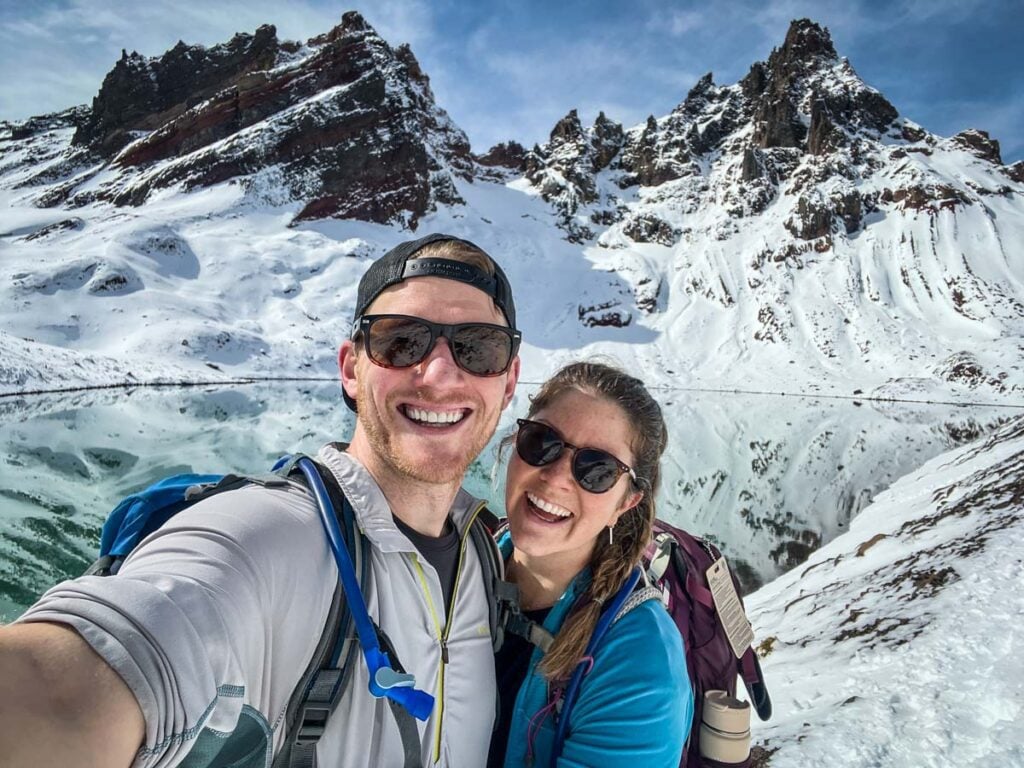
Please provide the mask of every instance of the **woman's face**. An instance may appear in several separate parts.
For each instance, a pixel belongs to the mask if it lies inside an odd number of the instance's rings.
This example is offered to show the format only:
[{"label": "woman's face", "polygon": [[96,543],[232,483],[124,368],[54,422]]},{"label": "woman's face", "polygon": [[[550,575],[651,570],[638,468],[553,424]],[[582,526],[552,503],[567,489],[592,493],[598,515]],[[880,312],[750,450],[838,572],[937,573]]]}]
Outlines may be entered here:
[{"label": "woman's face", "polygon": [[[641,494],[634,489],[628,474],[622,474],[610,490],[597,494],[583,490],[573,477],[571,468],[572,452],[565,449],[555,462],[541,467],[534,467],[524,462],[513,447],[506,483],[506,510],[511,534],[517,550],[533,558],[556,555],[567,558],[561,564],[578,563],[579,570],[588,562],[599,535],[607,536],[607,527],[615,524],[621,514],[639,502]],[[626,414],[614,402],[573,389],[562,394],[548,407],[536,413],[531,419],[552,426],[565,441],[575,446],[602,449],[632,467],[634,460],[631,448],[632,429]]]}]

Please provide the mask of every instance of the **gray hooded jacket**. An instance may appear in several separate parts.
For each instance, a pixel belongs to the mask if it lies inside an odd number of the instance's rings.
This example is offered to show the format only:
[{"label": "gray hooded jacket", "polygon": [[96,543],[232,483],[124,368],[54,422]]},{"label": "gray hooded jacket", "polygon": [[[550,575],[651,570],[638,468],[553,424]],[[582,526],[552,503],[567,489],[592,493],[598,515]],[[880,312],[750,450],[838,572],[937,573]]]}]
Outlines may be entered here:
[{"label": "gray hooded jacket", "polygon": [[[121,675],[138,699],[146,721],[146,740],[134,763],[135,767],[207,766],[218,752],[217,766],[243,743],[232,766],[267,766],[284,741],[284,710],[320,639],[337,581],[337,571],[313,501],[303,488],[269,489],[253,486],[207,499],[180,513],[135,549],[115,578],[84,577],[56,585],[19,619],[70,624]],[[419,723],[424,766],[484,766],[495,712],[495,682],[483,570],[469,536],[469,524],[483,505],[464,491],[459,492],[450,511],[463,543],[452,610],[445,610],[439,576],[396,526],[382,491],[358,460],[327,445],[318,456],[337,478],[370,545],[370,570],[363,592],[370,614],[388,635],[406,669],[415,675],[417,687],[436,696],[430,720]],[[320,768],[403,765],[399,731],[386,702],[370,696],[366,665],[359,655],[351,681],[317,748]]]}]

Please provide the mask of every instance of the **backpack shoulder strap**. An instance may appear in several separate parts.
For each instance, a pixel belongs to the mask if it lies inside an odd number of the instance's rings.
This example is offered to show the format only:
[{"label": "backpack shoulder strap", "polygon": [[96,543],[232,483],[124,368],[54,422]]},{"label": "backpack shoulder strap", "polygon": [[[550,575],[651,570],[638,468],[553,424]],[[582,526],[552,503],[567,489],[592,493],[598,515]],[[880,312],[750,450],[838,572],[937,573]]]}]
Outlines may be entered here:
[{"label": "backpack shoulder strap", "polygon": [[[316,746],[326,727],[326,723],[347,684],[356,645],[352,640],[352,617],[347,607],[340,579],[336,584],[326,623],[315,650],[288,703],[284,720],[286,741],[273,763],[273,768],[313,768],[316,764]],[[337,519],[357,567],[360,582],[365,581],[365,559],[360,533],[344,513],[344,497],[332,476],[317,463],[317,468],[327,487]],[[299,455],[274,468],[275,474],[297,480],[305,485],[304,477],[296,468]]]},{"label": "backpack shoulder strap", "polygon": [[584,657],[577,665],[564,691],[561,708],[551,755],[551,767],[555,767],[561,754],[568,731],[568,725],[571,711],[578,696],[582,680],[592,665],[593,656],[608,630],[619,615],[643,577],[643,569],[638,566],[632,571],[623,584],[604,609],[591,635]]},{"label": "backpack shoulder strap", "polygon": [[[287,706],[287,740],[272,768],[317,768],[316,747],[330,717],[348,686],[358,653],[368,639],[360,636],[355,615],[345,596],[344,578],[340,578],[325,629],[315,654]],[[366,541],[359,531],[352,508],[332,472],[307,456],[298,456],[278,463],[274,472],[296,472],[306,485],[315,486],[319,478],[321,489],[309,488],[320,507],[330,506],[341,540],[335,543],[347,552],[357,587],[366,582],[369,564]],[[418,768],[421,764],[419,733],[414,718],[425,714],[411,711],[419,702],[415,699],[399,702],[397,697],[388,696],[388,704],[396,720],[403,744],[405,768]],[[372,641],[383,653],[383,659],[395,677],[405,671],[385,634],[369,616],[363,606],[363,621],[368,622],[374,634]],[[316,473],[311,476],[306,473],[311,464]],[[334,603],[340,603],[340,609],[335,614]],[[325,491],[328,498],[320,504]]]},{"label": "backpack shoulder strap", "polygon": [[504,579],[504,561],[495,537],[502,524],[500,519],[485,506],[480,508],[472,520],[470,527],[470,537],[476,550],[483,572],[485,590],[489,612],[489,624],[493,647],[496,653],[503,645],[506,628],[511,616],[517,613],[518,597],[518,588]]},{"label": "backpack shoulder strap", "polygon": [[645,585],[636,589],[629,595],[616,614],[613,619],[613,623],[617,622],[634,609],[647,601],[654,600],[661,602],[662,598],[662,592],[654,586],[649,585]]}]

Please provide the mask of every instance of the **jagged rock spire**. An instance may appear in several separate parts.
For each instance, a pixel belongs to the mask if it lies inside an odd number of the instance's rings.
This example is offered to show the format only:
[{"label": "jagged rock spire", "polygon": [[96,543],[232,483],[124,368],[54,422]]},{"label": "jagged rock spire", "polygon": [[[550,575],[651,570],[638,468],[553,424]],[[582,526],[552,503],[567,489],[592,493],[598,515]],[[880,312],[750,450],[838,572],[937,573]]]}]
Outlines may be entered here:
[{"label": "jagged rock spire", "polygon": [[[461,203],[452,176],[470,177],[474,170],[468,139],[435,104],[428,77],[408,46],[390,47],[358,12],[347,12],[336,27],[304,44],[278,40],[274,26],[264,25],[251,34],[239,33],[226,43],[209,48],[179,42],[160,57],[148,58],[124,53],[106,78],[89,115],[77,131],[73,142],[125,169],[158,165],[157,170],[124,185],[111,185],[101,194],[118,204],[140,204],[156,188],[174,185],[205,186],[274,169],[277,199],[283,194],[307,202],[297,218],[348,217],[384,223],[399,220],[413,227],[419,217],[440,203]],[[75,193],[73,185],[55,192],[51,205]],[[231,141],[243,129],[245,140]]]}]

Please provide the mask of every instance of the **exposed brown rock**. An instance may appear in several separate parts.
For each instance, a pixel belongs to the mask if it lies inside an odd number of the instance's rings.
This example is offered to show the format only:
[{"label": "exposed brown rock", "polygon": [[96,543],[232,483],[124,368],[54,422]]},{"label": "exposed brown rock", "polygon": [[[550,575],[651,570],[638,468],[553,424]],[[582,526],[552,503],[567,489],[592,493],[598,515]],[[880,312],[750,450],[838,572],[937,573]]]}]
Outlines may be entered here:
[{"label": "exposed brown rock", "polygon": [[782,147],[800,147],[803,143],[806,131],[795,106],[786,95],[772,95],[765,96],[754,115],[755,126],[753,136],[754,144],[761,148]]},{"label": "exposed brown rock", "polygon": [[[100,111],[80,138],[108,149],[122,145],[128,130],[151,130],[122,151],[116,161],[122,168],[165,162],[163,167],[141,180],[101,193],[117,204],[141,204],[154,189],[180,183],[187,188],[212,185],[237,177],[249,177],[271,166],[280,169],[284,190],[306,203],[297,220],[326,216],[364,219],[383,223],[401,221],[414,228],[418,218],[439,203],[460,203],[451,174],[469,178],[474,171],[468,140],[435,105],[428,78],[407,45],[391,49],[357,12],[348,12],[337,27],[309,42],[310,56],[293,64],[278,66],[277,52],[294,48],[277,42],[273,27],[261,27],[255,36],[238,35],[229,43],[209,50],[178,45],[158,60],[124,56],[107,79],[97,101]],[[183,88],[180,79],[196,81],[196,88]],[[245,139],[233,138],[248,128]]]},{"label": "exposed brown rock", "polygon": [[851,190],[849,192],[834,194],[830,200],[834,212],[842,219],[847,234],[851,234],[860,228],[864,209],[863,200],[858,192]]},{"label": "exposed brown rock", "polygon": [[740,82],[741,89],[744,95],[747,99],[752,100],[761,95],[764,91],[767,85],[767,76],[765,62],[755,62],[746,76]]},{"label": "exposed brown rock", "polygon": [[830,110],[825,100],[818,98],[813,102],[811,111],[810,126],[808,130],[807,147],[808,152],[813,155],[823,155],[841,146],[843,142],[843,134],[833,123]]},{"label": "exposed brown rock", "polygon": [[951,141],[981,158],[997,165],[1002,165],[999,141],[990,138],[988,132],[976,129],[967,129],[953,136]]},{"label": "exposed brown rock", "polygon": [[663,147],[657,121],[653,116],[649,116],[644,129],[637,139],[627,142],[622,152],[621,163],[627,174],[623,181],[626,186],[637,184],[645,186],[655,186],[683,177],[688,172],[681,162],[686,156],[681,157],[671,153],[663,154]]},{"label": "exposed brown rock", "polygon": [[15,141],[24,140],[52,130],[73,127],[78,128],[89,118],[90,110],[85,105],[80,105],[59,112],[32,117],[25,120],[12,122],[0,121],[0,130],[6,129],[8,133],[7,137],[0,134],[0,139],[5,138]]},{"label": "exposed brown rock", "polygon": [[475,156],[476,163],[488,167],[498,167],[521,171],[527,171],[526,157],[527,153],[524,147],[515,141],[500,142],[492,147],[485,154]]},{"label": "exposed brown rock", "polygon": [[972,203],[966,194],[950,186],[942,184],[925,184],[905,187],[894,190],[884,189],[879,199],[883,202],[898,204],[902,210],[916,210],[935,213],[941,210],[953,210],[959,205],[966,205]]},{"label": "exposed brown rock", "polygon": [[927,135],[924,130],[916,126],[906,124],[901,127],[901,134],[903,139],[909,142],[917,142],[923,140]]},{"label": "exposed brown rock", "polygon": [[598,115],[593,128],[592,146],[593,150],[593,171],[597,172],[609,166],[622,148],[624,141],[624,132],[621,124],[608,119],[602,110]]},{"label": "exposed brown rock", "polygon": [[147,59],[134,52],[122,51],[122,57],[104,80],[98,95],[94,98],[90,115],[75,133],[72,144],[87,146],[109,157],[133,139],[132,131],[151,131],[222,90],[234,84],[247,73],[268,69],[274,65],[279,51],[275,27],[265,24],[252,35],[241,33],[225,44],[207,49],[201,46],[188,46],[181,41],[158,59]]},{"label": "exposed brown rock", "polygon": [[748,147],[744,151],[741,169],[741,179],[744,181],[752,181],[760,178],[764,175],[764,171],[758,150],[753,148]]},{"label": "exposed brown rock", "polygon": [[812,240],[831,233],[833,222],[833,212],[831,208],[821,201],[811,199],[802,195],[798,200],[797,209],[793,215],[785,221],[784,226],[795,236],[805,240]]},{"label": "exposed brown rock", "polygon": [[670,224],[648,213],[630,218],[623,224],[622,232],[635,241],[642,243],[654,243],[667,246],[671,246],[675,244],[679,234]]},{"label": "exposed brown rock", "polygon": [[1004,168],[1004,171],[1009,178],[1019,183],[1024,183],[1024,161],[1019,161]]},{"label": "exposed brown rock", "polygon": [[572,109],[568,114],[556,123],[550,134],[550,140],[552,144],[581,143],[583,139],[583,128],[576,109]]},{"label": "exposed brown rock", "polygon": [[591,306],[578,305],[578,318],[585,327],[624,327],[630,325],[632,318],[630,313],[622,310],[619,302],[614,300]]}]

